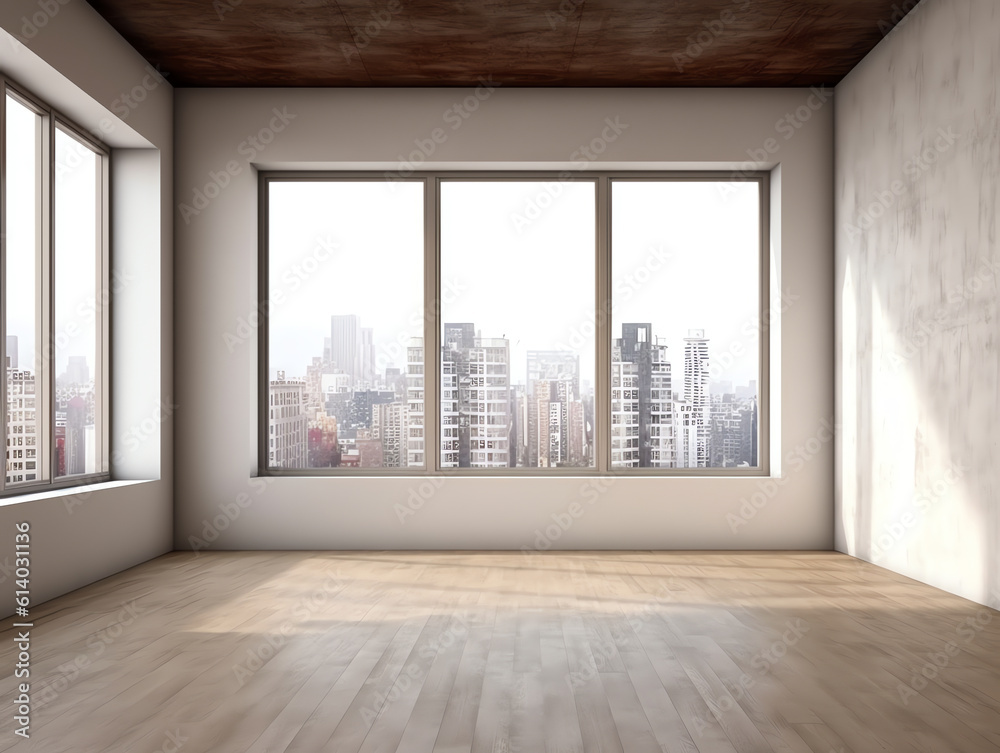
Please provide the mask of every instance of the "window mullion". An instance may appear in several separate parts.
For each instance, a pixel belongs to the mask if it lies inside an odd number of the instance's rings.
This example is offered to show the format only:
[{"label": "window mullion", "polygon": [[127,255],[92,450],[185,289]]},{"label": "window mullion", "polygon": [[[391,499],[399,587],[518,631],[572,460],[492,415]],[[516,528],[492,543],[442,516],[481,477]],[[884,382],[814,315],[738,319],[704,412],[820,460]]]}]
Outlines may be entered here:
[{"label": "window mullion", "polygon": [[3,448],[5,464],[4,471],[0,476],[0,494],[4,491],[6,483],[6,465],[8,414],[6,353],[6,252],[6,230],[7,226],[6,207],[6,194],[7,190],[6,171],[6,129],[7,101],[6,80],[0,77],[0,128],[0,225],[5,230],[0,236],[0,292],[5,301],[0,307],[0,340],[4,345],[4,375],[0,383],[0,444]]},{"label": "window mullion", "polygon": [[54,293],[55,277],[54,273],[55,171],[55,119],[50,113],[43,116],[42,125],[43,136],[40,140],[42,170],[40,234],[39,254],[41,306],[41,347],[38,354],[36,407],[41,413],[40,421],[41,435],[38,440],[42,456],[43,472],[49,486],[56,481],[55,392],[55,370],[56,348],[54,305]]},{"label": "window mullion", "polygon": [[611,308],[612,304],[611,277],[610,221],[610,182],[607,176],[601,176],[597,182],[596,209],[596,263],[595,338],[596,353],[595,364],[594,423],[594,437],[595,467],[600,475],[610,472],[610,382]]},{"label": "window mullion", "polygon": [[440,244],[440,178],[432,175],[425,180],[425,277],[424,300],[424,454],[426,474],[441,470],[440,401],[441,350],[440,345],[441,330]]}]

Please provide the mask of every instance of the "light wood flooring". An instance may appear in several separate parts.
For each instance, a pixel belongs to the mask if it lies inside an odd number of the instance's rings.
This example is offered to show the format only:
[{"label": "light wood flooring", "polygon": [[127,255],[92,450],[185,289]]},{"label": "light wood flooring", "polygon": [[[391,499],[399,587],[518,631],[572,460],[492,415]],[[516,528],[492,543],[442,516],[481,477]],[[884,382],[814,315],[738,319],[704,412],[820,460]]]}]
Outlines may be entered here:
[{"label": "light wood flooring", "polygon": [[565,553],[243,552],[237,553],[172,553],[32,609],[31,686],[33,705],[30,741],[13,735],[16,651],[11,617],[2,622],[0,751],[172,753],[538,752],[821,753],[1000,751],[1000,613],[837,553],[572,552]]}]

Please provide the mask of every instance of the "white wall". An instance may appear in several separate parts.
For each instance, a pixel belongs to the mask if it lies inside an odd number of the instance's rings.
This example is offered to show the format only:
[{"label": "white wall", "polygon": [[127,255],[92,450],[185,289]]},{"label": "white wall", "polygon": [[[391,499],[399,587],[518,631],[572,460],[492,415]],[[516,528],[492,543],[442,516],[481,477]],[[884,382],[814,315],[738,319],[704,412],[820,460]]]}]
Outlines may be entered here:
[{"label": "white wall", "polygon": [[[133,480],[46,494],[0,499],[0,615],[13,610],[14,523],[26,521],[32,525],[31,593],[35,605],[172,549],[172,417],[160,406],[173,404],[171,343],[172,225],[173,94],[171,86],[149,70],[148,65],[87,3],[64,0],[42,3],[25,0],[5,0],[0,6],[0,70],[112,146],[112,269],[125,284],[114,292],[112,303],[112,451],[119,460],[113,471],[116,478]],[[121,94],[134,91],[136,107],[125,106]]]},{"label": "white wall", "polygon": [[[233,176],[196,216],[175,211],[177,239],[177,395],[183,410],[178,414],[176,546],[190,549],[191,537],[214,538],[213,547],[229,549],[320,548],[516,548],[532,545],[536,534],[577,500],[585,512],[554,544],[560,548],[830,548],[832,544],[833,451],[827,427],[833,417],[832,104],[805,90],[499,89],[455,131],[443,112],[473,92],[464,90],[179,90],[176,94],[176,203],[193,204],[195,189],[203,189],[232,162]],[[257,262],[257,181],[244,146],[247,138],[270,125],[276,109],[294,117],[252,162],[266,168],[324,166],[397,168],[398,157],[441,126],[450,134],[427,166],[564,166],[577,148],[599,135],[608,116],[629,126],[595,165],[730,166],[755,158],[780,164],[780,222],[773,237],[780,240],[780,287],[799,297],[783,315],[775,352],[780,359],[774,458],[784,475],[779,479],[739,478],[618,479],[601,494],[581,478],[447,478],[437,488],[425,478],[255,478],[256,340],[229,350],[223,336],[255,310]],[[411,499],[419,509],[401,522],[394,507]],[[798,130],[779,121],[798,109],[803,122]],[[761,510],[742,502],[756,493]]]},{"label": "white wall", "polygon": [[837,87],[836,134],[837,403],[843,430],[837,453],[836,548],[979,602],[1000,606],[1000,509],[997,478],[1000,465],[1000,343],[997,326],[999,257],[997,217],[1000,209],[1000,6],[994,0],[925,0]]}]

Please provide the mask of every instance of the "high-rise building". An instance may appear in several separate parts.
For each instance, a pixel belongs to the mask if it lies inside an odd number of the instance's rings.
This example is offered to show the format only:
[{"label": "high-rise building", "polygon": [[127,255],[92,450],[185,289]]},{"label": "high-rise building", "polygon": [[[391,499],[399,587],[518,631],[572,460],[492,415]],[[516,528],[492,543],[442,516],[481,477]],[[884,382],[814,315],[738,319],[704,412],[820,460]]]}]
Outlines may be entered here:
[{"label": "high-rise building", "polygon": [[270,382],[269,408],[269,468],[306,468],[308,460],[308,447],[307,418],[304,411],[305,389],[305,380],[286,380],[283,372],[279,370],[277,379]]},{"label": "high-rise building", "polygon": [[408,415],[408,404],[397,402],[372,405],[372,438],[380,440],[382,451],[382,467],[389,467],[393,468],[406,467],[408,459],[408,441],[407,437]]},{"label": "high-rise building", "polygon": [[373,388],[377,377],[376,370],[376,358],[374,340],[374,332],[373,328],[360,328],[359,353],[359,379],[369,388]]},{"label": "high-rise building", "polygon": [[36,382],[34,374],[11,367],[6,370],[7,400],[7,412],[6,483],[17,483],[38,480],[39,444],[37,415]]},{"label": "high-rise building", "polygon": [[18,337],[15,335],[7,335],[6,340],[6,368],[17,370],[18,368]]},{"label": "high-rise building", "polygon": [[[509,341],[505,339],[476,337],[473,323],[444,324],[442,351],[442,467],[500,468],[510,466],[512,460],[510,444],[513,431],[513,421],[510,382],[510,362]],[[445,399],[445,389],[450,395]]]},{"label": "high-rise building", "polygon": [[351,377],[352,386],[361,379],[361,364],[360,351],[361,339],[359,323],[359,319],[355,314],[333,315],[331,319],[330,360],[336,368]]},{"label": "high-rise building", "polygon": [[66,436],[65,447],[66,469],[67,475],[84,474],[87,470],[87,405],[84,398],[78,395],[69,399],[66,405]]},{"label": "high-rise building", "polygon": [[711,433],[709,392],[710,370],[708,342],[703,329],[691,329],[684,340],[685,344],[684,363],[684,401],[689,406],[690,418],[696,428],[695,465],[685,467],[710,467],[710,437]]},{"label": "high-rise building", "polygon": [[90,383],[90,370],[85,356],[69,356],[67,367],[60,380],[66,384],[71,385],[86,385]]},{"label": "high-rise building", "polygon": [[[304,406],[307,416],[311,419],[319,412],[325,409],[325,388],[329,383],[326,378],[334,374],[336,370],[330,361],[319,357],[313,357],[311,362],[306,368],[306,386],[304,394]],[[344,374],[345,380],[342,391],[349,391],[349,378]]]},{"label": "high-rise building", "polygon": [[683,400],[679,400],[674,402],[674,427],[676,454],[676,468],[698,468],[698,424],[693,405]]},{"label": "high-rise building", "polygon": [[[546,467],[582,465],[584,452],[578,440],[585,442],[582,423],[583,409],[580,393],[579,358],[577,354],[564,351],[527,351],[527,416],[525,466],[530,467]],[[571,416],[577,416],[577,424],[572,423]],[[579,436],[573,434],[577,429]]]},{"label": "high-rise building", "polygon": [[612,350],[612,464],[616,467],[646,467],[661,468],[674,467],[676,459],[671,365],[667,359],[667,346],[654,340],[650,323],[623,323],[622,337],[614,342]]},{"label": "high-rise building", "polygon": [[340,466],[340,457],[338,441],[338,424],[336,418],[321,411],[312,419],[308,423],[308,467],[313,468],[331,468]]},{"label": "high-rise building", "polygon": [[[425,465],[424,394],[424,355],[423,338],[411,338],[407,350],[406,381],[408,421],[407,430],[407,467],[419,467]],[[442,409],[445,404],[442,391]]]},{"label": "high-rise building", "polygon": [[528,350],[527,355],[527,377],[526,384],[530,387],[533,382],[541,380],[568,380],[571,384],[571,399],[580,399],[580,375],[579,356],[575,353],[568,351],[546,351]]}]

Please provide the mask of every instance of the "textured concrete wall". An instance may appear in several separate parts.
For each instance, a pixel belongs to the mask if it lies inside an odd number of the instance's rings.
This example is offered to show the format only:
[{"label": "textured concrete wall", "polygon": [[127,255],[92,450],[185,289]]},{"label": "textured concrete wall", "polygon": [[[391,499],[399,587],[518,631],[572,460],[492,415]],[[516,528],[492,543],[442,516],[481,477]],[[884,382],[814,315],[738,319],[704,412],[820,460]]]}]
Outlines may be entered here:
[{"label": "textured concrete wall", "polygon": [[997,215],[1000,208],[1000,5],[993,0],[925,0],[837,87],[835,127],[836,182],[837,406],[842,430],[837,449],[836,548],[982,603],[1000,605],[1000,508],[997,479],[1000,474],[1000,396],[997,306],[1000,253],[997,242]]}]

